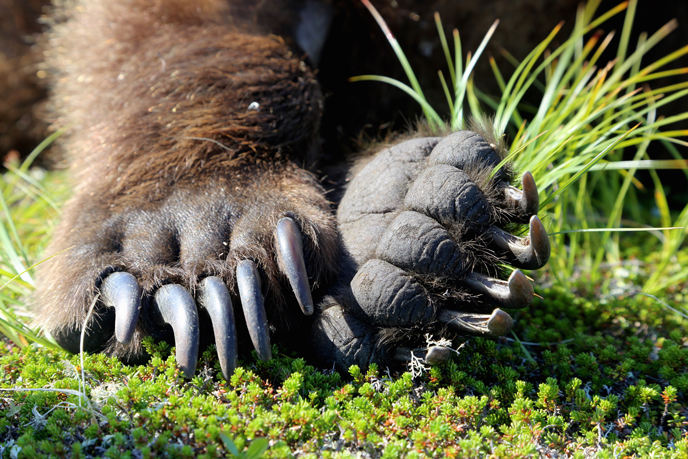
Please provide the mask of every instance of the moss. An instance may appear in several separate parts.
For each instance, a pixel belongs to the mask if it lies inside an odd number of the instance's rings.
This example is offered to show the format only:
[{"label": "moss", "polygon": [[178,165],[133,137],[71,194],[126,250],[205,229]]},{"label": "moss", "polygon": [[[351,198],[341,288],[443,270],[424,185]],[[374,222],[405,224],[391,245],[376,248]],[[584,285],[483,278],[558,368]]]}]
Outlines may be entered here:
[{"label": "moss", "polygon": [[553,288],[541,293],[544,299],[521,314],[514,332],[521,340],[472,338],[451,361],[415,379],[408,373],[389,375],[385,369],[352,367],[348,375],[319,370],[275,347],[272,362],[245,359],[229,381],[222,380],[212,350],[204,354],[196,378],[186,382],[176,369],[169,345],[146,343],[153,357],[147,365],[130,367],[102,355],[85,355],[86,397],[79,397],[80,357],[33,346],[22,349],[5,340],[0,343],[0,387],[8,389],[62,389],[66,391],[8,391],[0,398],[0,443],[3,457],[219,457],[233,454],[231,444],[240,458],[260,453],[261,437],[268,441],[263,457],[357,457],[358,453],[375,457],[525,457],[551,453],[579,456],[650,455],[657,457],[684,457],[688,451],[687,426],[688,339],[683,336],[687,321],[642,296],[593,302]]}]

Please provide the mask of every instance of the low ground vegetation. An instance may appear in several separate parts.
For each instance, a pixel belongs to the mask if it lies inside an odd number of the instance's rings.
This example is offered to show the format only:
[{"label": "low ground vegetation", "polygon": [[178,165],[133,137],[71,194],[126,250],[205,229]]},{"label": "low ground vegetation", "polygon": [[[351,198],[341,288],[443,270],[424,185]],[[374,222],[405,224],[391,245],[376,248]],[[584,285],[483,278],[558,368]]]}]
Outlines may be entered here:
[{"label": "low ground vegetation", "polygon": [[[688,252],[684,247],[688,208],[669,208],[667,195],[679,187],[661,182],[660,168],[686,168],[680,149],[686,149],[685,132],[667,127],[688,117],[688,113],[661,117],[663,104],[688,95],[688,84],[662,85],[662,77],[685,74],[688,70],[665,68],[688,51],[688,46],[655,63],[642,63],[644,54],[676,26],[671,23],[653,35],[641,37],[633,52],[629,42],[635,0],[597,16],[597,0],[580,9],[573,36],[558,49],[547,52],[552,36],[521,63],[516,62],[510,80],[494,69],[503,92],[498,98],[481,93],[470,76],[482,48],[469,59],[462,55],[458,33],[454,32],[454,53],[444,44],[451,73],[445,82],[453,128],[461,128],[470,114],[494,113],[494,128],[509,135],[513,160],[520,169],[532,171],[541,190],[541,215],[553,240],[551,263],[536,280],[537,297],[528,309],[512,313],[516,321],[513,333],[500,339],[473,338],[452,343],[457,352],[447,364],[430,368],[419,362],[405,372],[390,372],[385,368],[350,368],[348,374],[313,367],[287,349],[273,346],[273,360],[265,363],[246,355],[229,382],[223,379],[212,348],[203,353],[196,376],[187,382],[175,366],[174,353],[165,343],[146,343],[152,359],[144,366],[128,366],[102,355],[68,355],[30,325],[26,302],[33,288],[32,270],[57,219],[68,188],[64,174],[30,166],[40,147],[24,164],[7,157],[0,195],[0,334],[0,458],[73,457],[373,457],[602,457],[688,457]],[[596,31],[608,17],[625,12],[627,24],[621,32],[614,61],[597,62],[614,41],[611,36]],[[410,73],[409,86],[392,81],[420,101],[430,124],[444,121],[423,99]],[[635,174],[645,169],[655,189],[647,191]],[[673,159],[652,159],[653,145],[660,145]],[[533,91],[542,93],[539,107],[528,103]],[[358,80],[391,81],[369,75]]]}]

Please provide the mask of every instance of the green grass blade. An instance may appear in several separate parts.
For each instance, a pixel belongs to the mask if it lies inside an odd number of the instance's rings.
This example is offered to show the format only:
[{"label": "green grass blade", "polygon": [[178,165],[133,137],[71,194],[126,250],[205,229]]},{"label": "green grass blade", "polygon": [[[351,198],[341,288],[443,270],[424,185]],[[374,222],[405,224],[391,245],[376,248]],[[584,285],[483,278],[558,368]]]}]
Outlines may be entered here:
[{"label": "green grass blade", "polygon": [[452,87],[455,88],[456,86],[456,75],[454,63],[450,51],[439,13],[435,11],[434,16],[435,22],[438,33],[443,51],[448,65]]},{"label": "green grass blade", "polygon": [[418,102],[426,113],[427,119],[438,126],[442,126],[445,124],[441,117],[437,113],[429,104],[422,95],[414,91],[414,89],[398,81],[388,77],[372,75],[362,75],[349,78],[349,82],[368,81],[375,81],[389,84],[400,89],[405,92]]},{"label": "green grass blade", "polygon": [[540,205],[544,207],[562,193],[576,181],[582,174],[586,172],[598,161],[615,148],[617,144],[635,130],[640,125],[637,125],[632,128],[599,153],[591,160],[587,163],[585,167],[568,180],[557,190],[546,198]]},{"label": "green grass blade", "polygon": [[[360,0],[369,11],[375,19],[395,53],[404,70],[413,90],[417,93],[420,98],[425,99],[422,89],[402,49],[386,23],[375,7],[367,0]],[[425,113],[427,119],[433,127],[438,128],[444,124],[442,123],[435,126],[435,120],[431,113]],[[425,105],[421,104],[425,112]]]},{"label": "green grass blade", "polygon": [[467,61],[465,70],[459,82],[455,92],[454,111],[452,112],[451,125],[453,129],[458,129],[464,124],[463,107],[463,102],[466,95],[466,90],[469,78],[478,60],[495,31],[500,21],[496,20],[492,25],[484,37],[475,53],[474,57]]}]

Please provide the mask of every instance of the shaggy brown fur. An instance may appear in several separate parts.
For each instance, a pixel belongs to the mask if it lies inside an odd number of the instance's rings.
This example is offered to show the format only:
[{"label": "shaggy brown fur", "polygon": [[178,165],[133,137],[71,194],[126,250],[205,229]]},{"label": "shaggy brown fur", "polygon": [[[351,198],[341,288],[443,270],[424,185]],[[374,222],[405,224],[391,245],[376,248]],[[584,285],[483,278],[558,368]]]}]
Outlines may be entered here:
[{"label": "shaggy brown fur", "polygon": [[[448,2],[444,0],[373,0],[375,4],[396,34],[432,103],[443,107],[444,94],[438,84],[436,70],[446,65],[432,17],[436,10],[441,14],[446,32],[457,26],[466,50],[474,50],[495,18],[503,19],[488,49],[499,59],[499,48],[503,47],[518,58],[522,58],[563,18],[573,18],[578,0],[547,1],[541,0],[505,0]],[[333,6],[334,16],[332,28],[322,57],[320,78],[328,96],[328,109],[324,121],[324,138],[329,151],[351,150],[350,138],[357,135],[363,126],[369,123],[374,135],[380,123],[393,119],[398,129],[418,111],[415,103],[395,88],[373,84],[348,84],[348,77],[360,74],[381,73],[404,81],[403,72],[384,37],[361,2],[349,0],[321,0]],[[34,105],[44,94],[37,84],[41,79],[37,77],[36,61],[42,57],[42,50],[32,45],[40,28],[38,16],[51,11],[48,0],[0,0],[0,95],[0,155],[12,148],[24,153],[43,140],[46,126],[41,120],[40,106]],[[299,10],[309,0],[244,0],[225,2],[215,20],[222,16],[224,23],[244,26],[249,23],[256,32],[277,34],[289,41],[299,18]],[[492,72],[486,62],[478,62],[478,74],[487,77],[481,80],[486,83],[492,80]],[[53,0],[60,7],[57,14],[61,15],[73,0]],[[15,60],[17,48],[24,57]],[[567,20],[566,27],[573,26],[573,20]],[[210,3],[198,3],[202,8]]]},{"label": "shaggy brown fur", "polygon": [[[38,322],[71,351],[79,349],[76,338],[103,279],[115,270],[132,273],[145,293],[133,343],[123,346],[112,337],[112,312],[98,306],[86,347],[137,361],[145,355],[140,342],[145,335],[164,340],[164,330],[150,317],[149,302],[160,285],[179,283],[194,293],[198,281],[209,275],[221,277],[237,299],[235,271],[240,260],[254,260],[261,274],[269,321],[275,332],[298,329],[290,338],[291,344],[307,344],[309,334],[301,331],[310,324],[299,311],[285,277],[281,274],[274,233],[279,219],[288,215],[298,223],[303,236],[304,256],[311,286],[332,287],[334,278],[346,284],[357,271],[344,251],[324,188],[310,170],[331,160],[321,152],[321,119],[325,98],[307,57],[295,49],[292,38],[308,0],[57,0],[47,39],[46,63],[53,83],[51,99],[55,129],[64,128],[69,134],[61,140],[76,186],[47,254],[58,254],[40,266],[35,307]],[[492,167],[478,164],[465,170],[494,206],[503,207],[497,186],[487,178]],[[479,237],[463,245],[476,253],[467,261],[493,273],[496,260]],[[346,0],[323,0],[322,4],[340,6],[343,11],[360,11]],[[511,220],[507,209],[488,216],[496,222]],[[461,234],[470,222],[457,222],[456,232]],[[452,299],[469,299],[470,294],[457,291]],[[202,315],[204,338],[211,326]],[[378,353],[377,343],[362,352]],[[326,292],[315,290],[316,302]],[[439,285],[440,280],[426,282],[430,287]],[[365,324],[365,330],[385,325]],[[390,184],[378,183],[375,192]],[[411,333],[421,336],[419,325]],[[388,305],[378,305],[384,314]]]},{"label": "shaggy brown fur", "polygon": [[[312,283],[324,281],[336,271],[337,235],[330,207],[317,180],[299,166],[311,164],[316,156],[322,97],[311,69],[277,37],[261,35],[229,15],[232,5],[222,0],[190,1],[125,0],[116,2],[88,0],[61,12],[64,16],[53,28],[47,62],[56,72],[52,99],[58,114],[56,127],[69,126],[72,134],[66,141],[69,162],[77,183],[76,194],[68,204],[48,254],[64,252],[41,266],[36,306],[39,322],[57,335],[80,327],[102,276],[115,269],[134,273],[147,294],[166,282],[178,282],[193,289],[199,276],[220,275],[232,286],[236,262],[249,257],[262,269],[268,295],[268,313],[275,324],[287,314],[277,267],[273,234],[278,218],[291,214],[302,228]],[[143,320],[139,327],[135,345],[125,350],[115,346],[111,352],[139,355],[138,341],[149,325]]]}]

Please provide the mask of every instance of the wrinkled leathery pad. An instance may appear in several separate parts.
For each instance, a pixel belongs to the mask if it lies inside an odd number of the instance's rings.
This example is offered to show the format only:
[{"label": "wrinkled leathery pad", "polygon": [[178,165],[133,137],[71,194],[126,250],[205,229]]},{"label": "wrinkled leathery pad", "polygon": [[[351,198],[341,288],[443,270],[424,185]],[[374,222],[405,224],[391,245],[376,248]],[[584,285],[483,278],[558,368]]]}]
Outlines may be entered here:
[{"label": "wrinkled leathery pad", "polygon": [[[390,365],[408,362],[412,354],[434,365],[446,361],[452,353],[441,346],[424,342],[424,334],[430,332],[437,338],[464,335],[502,336],[512,328],[513,318],[501,308],[517,309],[528,306],[534,294],[531,284],[520,270],[516,269],[502,279],[495,277],[500,271],[498,264],[511,264],[515,268],[538,269],[546,264],[550,251],[549,241],[543,225],[537,217],[539,198],[533,177],[528,171],[522,176],[521,188],[511,185],[512,173],[509,167],[502,168],[491,178],[491,172],[502,160],[502,155],[478,133],[461,130],[442,138],[415,139],[401,143],[379,153],[353,178],[338,209],[338,220],[347,252],[351,255],[355,268],[350,278],[321,305],[323,311],[313,326],[313,343],[321,352],[321,360],[344,371],[352,364],[364,365],[373,362]],[[530,237],[515,237],[502,227],[511,223],[529,223]]]}]

